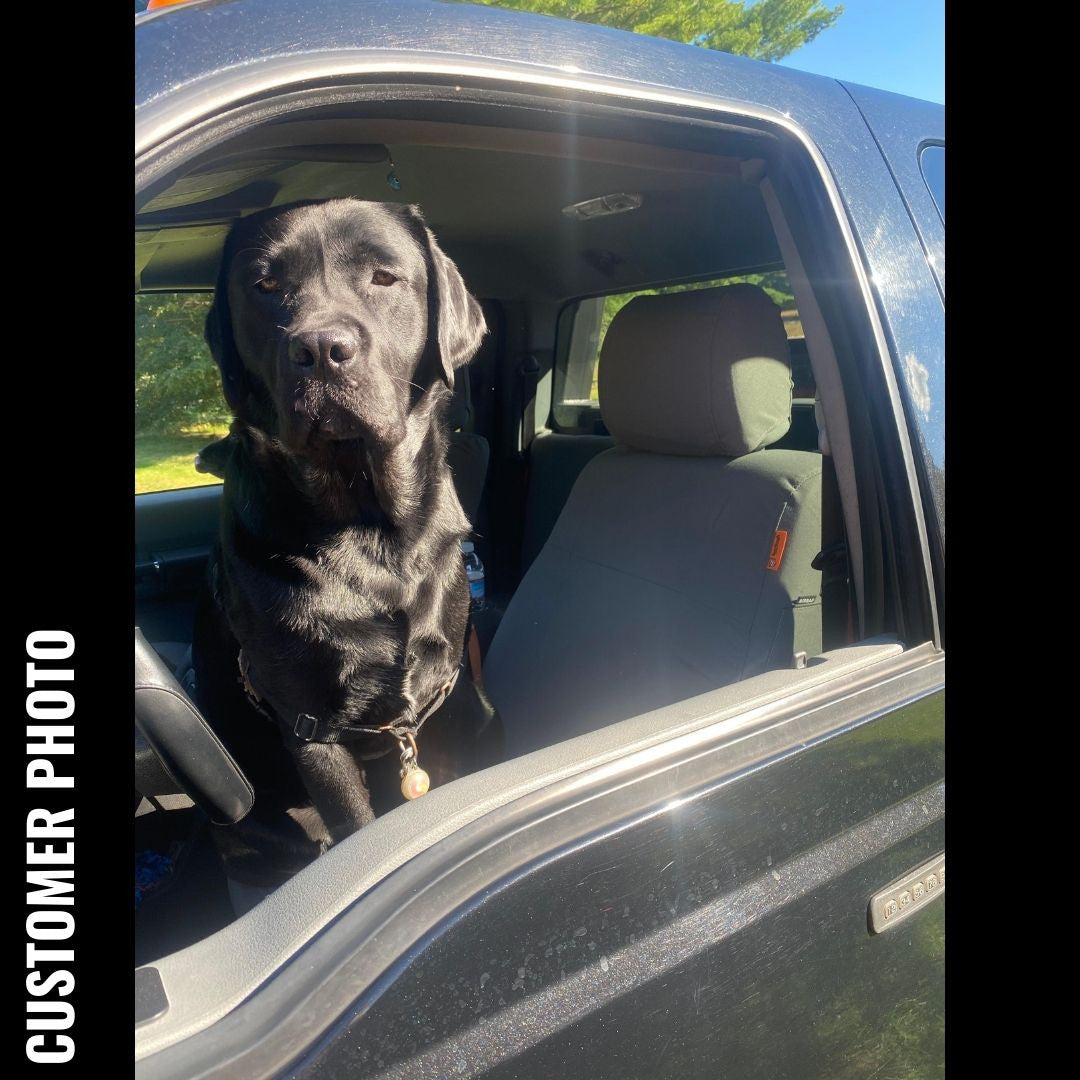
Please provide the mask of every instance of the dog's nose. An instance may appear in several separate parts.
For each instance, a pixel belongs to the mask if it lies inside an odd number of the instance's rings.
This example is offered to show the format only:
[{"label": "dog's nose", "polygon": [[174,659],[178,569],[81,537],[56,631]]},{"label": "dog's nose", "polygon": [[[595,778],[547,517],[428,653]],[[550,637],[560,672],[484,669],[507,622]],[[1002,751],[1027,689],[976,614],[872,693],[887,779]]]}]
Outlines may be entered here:
[{"label": "dog's nose", "polygon": [[293,334],[289,343],[289,354],[291,362],[300,368],[311,369],[333,370],[347,364],[357,355],[359,344],[356,334],[344,328],[331,328],[322,330]]}]

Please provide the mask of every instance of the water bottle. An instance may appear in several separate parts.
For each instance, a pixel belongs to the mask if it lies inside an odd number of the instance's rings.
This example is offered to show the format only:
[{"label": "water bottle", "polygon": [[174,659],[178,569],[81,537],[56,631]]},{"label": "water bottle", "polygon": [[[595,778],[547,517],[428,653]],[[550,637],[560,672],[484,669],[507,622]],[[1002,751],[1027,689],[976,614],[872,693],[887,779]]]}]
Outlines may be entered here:
[{"label": "water bottle", "polygon": [[470,606],[474,609],[483,608],[485,601],[485,578],[484,567],[471,541],[461,541],[461,548],[465,564],[470,593]]}]

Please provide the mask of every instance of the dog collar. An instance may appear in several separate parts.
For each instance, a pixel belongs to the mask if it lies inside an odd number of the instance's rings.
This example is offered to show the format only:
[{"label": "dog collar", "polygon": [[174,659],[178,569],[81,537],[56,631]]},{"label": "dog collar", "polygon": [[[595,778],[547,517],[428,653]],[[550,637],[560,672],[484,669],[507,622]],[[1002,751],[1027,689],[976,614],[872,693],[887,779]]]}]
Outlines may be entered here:
[{"label": "dog collar", "polygon": [[293,729],[294,734],[303,741],[310,742],[333,743],[339,741],[341,734],[389,735],[400,743],[404,740],[415,740],[422,726],[440,707],[453,689],[461,670],[460,665],[447,682],[443,684],[427,707],[412,720],[401,720],[376,727],[354,725],[335,720],[323,721],[309,714],[303,713],[298,714]]},{"label": "dog collar", "polygon": [[[402,720],[375,727],[356,725],[338,720],[325,721],[306,713],[298,713],[293,728],[293,734],[302,741],[335,744],[341,742],[343,735],[389,736],[398,744],[401,762],[401,792],[410,801],[427,793],[430,785],[429,775],[419,766],[417,738],[424,724],[442,705],[453,689],[465,663],[465,658],[428,704],[414,719]],[[276,723],[276,718],[263,702],[250,677],[250,665],[241,647],[238,654],[240,680],[249,699],[259,712]]]}]

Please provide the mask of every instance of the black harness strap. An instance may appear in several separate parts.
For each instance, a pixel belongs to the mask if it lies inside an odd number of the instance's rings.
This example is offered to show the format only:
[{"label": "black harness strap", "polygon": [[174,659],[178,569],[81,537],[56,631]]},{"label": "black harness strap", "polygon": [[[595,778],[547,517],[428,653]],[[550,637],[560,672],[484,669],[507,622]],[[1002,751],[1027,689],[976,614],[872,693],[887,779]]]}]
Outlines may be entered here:
[{"label": "black harness strap", "polygon": [[[425,708],[413,719],[404,719],[376,727],[351,724],[341,720],[322,720],[305,712],[298,713],[291,732],[303,741],[333,744],[340,742],[343,735],[388,735],[400,745],[407,741],[414,744],[422,726],[441,706],[452,691],[466,662],[464,657],[458,667]],[[237,656],[242,685],[250,701],[263,716],[277,723],[279,719],[263,702],[250,677],[250,666],[242,648]]]},{"label": "black harness strap", "polygon": [[304,741],[331,744],[339,742],[343,734],[380,735],[389,735],[400,743],[408,739],[415,740],[422,726],[441,706],[454,688],[463,665],[459,667],[422,712],[413,720],[400,721],[377,727],[367,727],[334,720],[324,721],[305,713],[298,714],[294,727],[294,734]]}]

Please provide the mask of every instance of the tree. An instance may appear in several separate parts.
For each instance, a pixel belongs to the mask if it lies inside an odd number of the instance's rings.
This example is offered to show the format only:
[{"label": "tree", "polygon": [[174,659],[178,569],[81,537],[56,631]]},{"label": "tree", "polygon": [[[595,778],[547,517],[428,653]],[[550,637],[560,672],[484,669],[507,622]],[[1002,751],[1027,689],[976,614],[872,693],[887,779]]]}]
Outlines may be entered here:
[{"label": "tree", "polygon": [[139,433],[167,433],[198,425],[221,427],[229,423],[229,412],[222,394],[220,378],[203,337],[203,328],[211,298],[205,293],[147,293],[136,296],[135,428]]},{"label": "tree", "polygon": [[781,59],[811,41],[833,24],[843,11],[842,5],[827,8],[821,0],[468,0],[476,3],[588,22],[674,40],[770,62]]},{"label": "tree", "polygon": [[598,340],[601,344],[614,316],[633,298],[640,295],[662,295],[716,287],[721,284],[726,286],[742,283],[754,284],[762,288],[778,307],[785,308],[794,306],[794,297],[791,291],[786,272],[782,270],[749,275],[727,277],[723,279],[666,286],[627,293],[610,295],[605,298],[604,311]]}]

